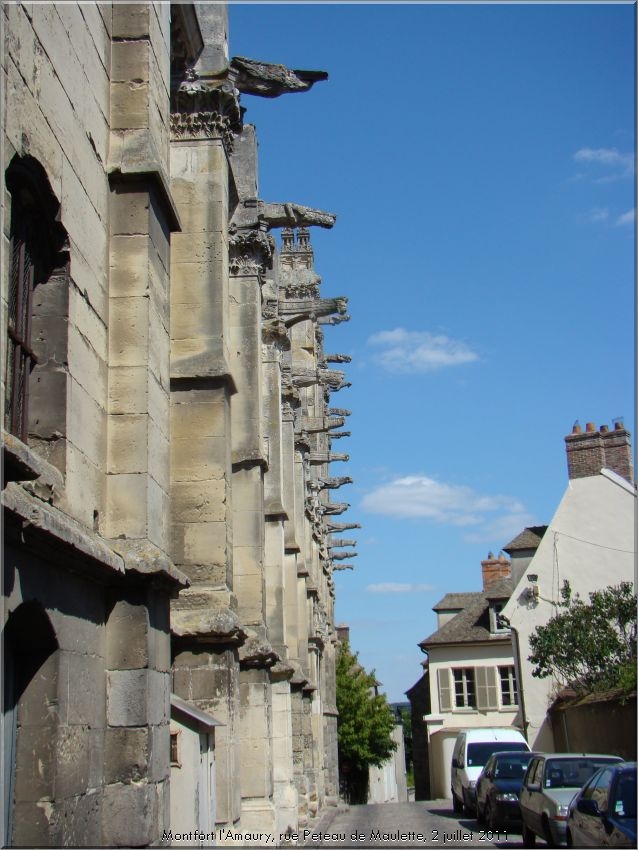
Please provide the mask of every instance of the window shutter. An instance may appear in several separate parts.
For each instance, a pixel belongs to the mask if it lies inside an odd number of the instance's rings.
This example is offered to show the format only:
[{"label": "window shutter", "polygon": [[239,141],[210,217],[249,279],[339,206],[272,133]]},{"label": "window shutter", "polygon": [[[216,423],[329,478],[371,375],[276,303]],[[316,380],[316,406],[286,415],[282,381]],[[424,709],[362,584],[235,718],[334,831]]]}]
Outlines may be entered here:
[{"label": "window shutter", "polygon": [[498,693],[496,675],[496,671],[494,667],[488,667],[484,669],[486,673],[487,697],[487,709],[494,710],[498,709]]},{"label": "window shutter", "polygon": [[477,699],[477,708],[480,710],[494,710],[498,709],[498,695],[495,669],[492,667],[476,667],[475,672]]},{"label": "window shutter", "polygon": [[441,713],[451,711],[452,707],[451,700],[451,691],[449,681],[449,669],[438,669],[437,671],[439,695],[439,705]]},{"label": "window shutter", "polygon": [[486,668],[482,667],[477,667],[475,670],[477,708],[480,710],[487,710],[488,706],[488,701],[486,672]]}]

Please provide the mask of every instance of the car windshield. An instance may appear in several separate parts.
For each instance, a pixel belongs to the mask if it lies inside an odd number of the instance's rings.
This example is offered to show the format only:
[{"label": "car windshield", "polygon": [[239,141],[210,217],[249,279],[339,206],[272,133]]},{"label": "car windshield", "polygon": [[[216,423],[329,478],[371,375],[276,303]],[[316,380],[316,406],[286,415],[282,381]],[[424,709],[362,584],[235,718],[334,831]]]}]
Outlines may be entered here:
[{"label": "car windshield", "polygon": [[551,759],[547,760],[543,784],[544,788],[581,788],[599,768],[607,764],[616,762],[616,759],[579,757],[569,758]]},{"label": "car windshield", "polygon": [[522,779],[531,757],[531,753],[523,753],[519,755],[514,754],[497,758],[495,766],[494,777],[500,779]]},{"label": "car windshield", "polygon": [[635,819],[637,812],[637,797],[636,770],[632,773],[624,773],[619,777],[615,792],[615,799],[613,805],[613,809],[615,816],[620,818]]},{"label": "car windshield", "polygon": [[467,748],[467,766],[480,767],[484,766],[491,755],[496,751],[506,749],[514,751],[527,751],[528,749],[524,743],[516,743],[500,741],[501,742],[490,742],[470,743]]}]

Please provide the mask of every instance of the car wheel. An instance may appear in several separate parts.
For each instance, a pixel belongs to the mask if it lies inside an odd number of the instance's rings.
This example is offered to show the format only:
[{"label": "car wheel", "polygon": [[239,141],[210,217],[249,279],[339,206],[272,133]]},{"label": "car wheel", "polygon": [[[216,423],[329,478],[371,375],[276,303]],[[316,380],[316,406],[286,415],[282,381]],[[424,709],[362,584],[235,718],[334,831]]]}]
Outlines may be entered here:
[{"label": "car wheel", "polygon": [[473,807],[469,804],[466,793],[465,788],[462,789],[463,799],[463,810],[466,814],[471,816],[473,813]]},{"label": "car wheel", "polygon": [[461,813],[463,810],[463,804],[453,792],[452,793],[453,812],[457,813]]},{"label": "car wheel", "polygon": [[571,831],[567,827],[566,834],[566,840],[568,848],[572,848],[574,847],[573,840],[571,833]]},{"label": "car wheel", "polygon": [[524,824],[522,833],[523,843],[524,847],[529,848],[534,848],[536,844],[536,837],[535,833]]}]

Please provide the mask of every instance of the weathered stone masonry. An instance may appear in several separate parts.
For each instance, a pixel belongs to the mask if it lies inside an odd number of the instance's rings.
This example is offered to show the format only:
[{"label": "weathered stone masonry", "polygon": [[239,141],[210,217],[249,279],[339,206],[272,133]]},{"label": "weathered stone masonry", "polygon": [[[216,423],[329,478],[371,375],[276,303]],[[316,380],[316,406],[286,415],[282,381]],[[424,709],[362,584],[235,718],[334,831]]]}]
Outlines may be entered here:
[{"label": "weathered stone masonry", "polygon": [[245,122],[241,94],[271,97],[308,90],[328,75],[228,57],[226,9],[219,4],[117,4],[3,6],[5,42],[2,67],[4,152],[2,293],[4,432],[5,621],[6,844],[144,846],[158,844],[170,826],[170,692],[216,718],[216,826],[278,834],[304,825],[337,798],[336,712],[334,686],[334,569],[350,568],[343,531],[357,526],[335,521],[348,505],[329,496],[351,479],[331,476],[330,464],[348,457],[331,449],[349,411],[331,407],[331,395],[348,384],[337,365],[350,358],[324,352],[322,326],[347,320],[346,298],[322,298],[308,228],[334,226],[335,216],[298,203],[263,201],[258,194],[256,129]]}]

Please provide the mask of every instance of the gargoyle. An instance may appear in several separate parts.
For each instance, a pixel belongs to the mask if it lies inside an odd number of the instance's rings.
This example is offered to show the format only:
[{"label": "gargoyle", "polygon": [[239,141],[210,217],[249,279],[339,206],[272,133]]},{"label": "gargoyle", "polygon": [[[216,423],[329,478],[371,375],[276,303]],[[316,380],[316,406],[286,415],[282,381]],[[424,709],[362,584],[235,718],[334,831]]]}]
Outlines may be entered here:
[{"label": "gargoyle", "polygon": [[336,215],[327,212],[291,202],[279,203],[269,203],[256,198],[245,198],[234,212],[232,226],[236,228],[255,228],[261,225],[269,229],[278,228],[318,226],[329,229],[335,225]]},{"label": "gargoyle", "polygon": [[299,204],[287,202],[283,203],[270,203],[258,201],[258,215],[271,227],[300,227],[317,226],[325,228],[332,228],[336,220],[336,215]]},{"label": "gargoyle", "polygon": [[283,65],[261,62],[243,57],[232,57],[230,64],[230,69],[233,74],[236,87],[243,93],[269,98],[274,98],[283,94],[301,92],[309,90],[315,82],[322,81],[328,79],[328,73],[323,71],[296,70],[290,69]]}]

